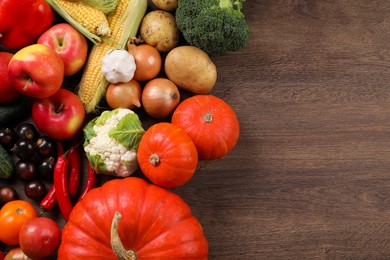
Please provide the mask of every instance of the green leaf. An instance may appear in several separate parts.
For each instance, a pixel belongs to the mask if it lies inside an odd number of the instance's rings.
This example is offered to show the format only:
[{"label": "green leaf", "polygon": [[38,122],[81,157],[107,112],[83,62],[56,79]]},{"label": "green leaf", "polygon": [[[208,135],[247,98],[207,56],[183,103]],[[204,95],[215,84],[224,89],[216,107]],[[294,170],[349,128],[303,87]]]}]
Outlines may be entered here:
[{"label": "green leaf", "polygon": [[122,118],[114,128],[110,130],[109,135],[110,137],[115,139],[124,146],[130,150],[132,149],[136,150],[143,135],[145,131],[142,127],[141,122],[137,114],[133,113],[129,113]]}]

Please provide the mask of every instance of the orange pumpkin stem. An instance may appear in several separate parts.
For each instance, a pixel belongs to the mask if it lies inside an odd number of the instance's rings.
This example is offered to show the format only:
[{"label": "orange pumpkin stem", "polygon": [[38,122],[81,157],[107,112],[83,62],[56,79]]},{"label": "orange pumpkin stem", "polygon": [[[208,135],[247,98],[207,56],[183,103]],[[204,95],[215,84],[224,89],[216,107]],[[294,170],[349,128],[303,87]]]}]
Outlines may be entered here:
[{"label": "orange pumpkin stem", "polygon": [[158,155],[156,154],[152,154],[149,158],[150,163],[154,166],[156,166],[160,163],[160,159]]},{"label": "orange pumpkin stem", "polygon": [[204,114],[203,118],[206,123],[211,123],[213,120],[213,114],[211,113],[208,113]]},{"label": "orange pumpkin stem", "polygon": [[111,246],[115,255],[117,256],[118,260],[136,260],[137,258],[135,252],[132,250],[126,250],[123,245],[119,236],[118,231],[118,227],[119,221],[122,215],[118,212],[117,211],[114,215],[111,226]]}]

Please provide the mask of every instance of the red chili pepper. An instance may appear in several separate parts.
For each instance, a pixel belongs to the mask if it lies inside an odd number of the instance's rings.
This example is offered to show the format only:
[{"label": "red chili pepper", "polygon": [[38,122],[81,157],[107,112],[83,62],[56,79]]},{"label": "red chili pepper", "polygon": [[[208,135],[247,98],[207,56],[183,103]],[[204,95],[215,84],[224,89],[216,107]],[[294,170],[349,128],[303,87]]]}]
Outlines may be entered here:
[{"label": "red chili pepper", "polygon": [[0,0],[0,44],[10,49],[20,49],[31,44],[35,43],[41,34],[54,24],[55,12],[45,0],[25,0],[21,1],[11,0]]},{"label": "red chili pepper", "polygon": [[[57,202],[56,191],[54,183],[53,184],[50,189],[42,200],[40,204],[40,207],[45,211],[49,211],[51,210],[56,206]],[[57,157],[59,157],[63,155],[64,153],[64,149],[62,143],[59,141],[56,142],[57,146]]]},{"label": "red chili pepper", "polygon": [[80,146],[78,145],[73,147],[72,147],[70,151],[68,152],[69,166],[69,193],[71,196],[76,194],[78,190],[80,181],[81,162],[80,151]]},{"label": "red chili pepper", "polygon": [[92,166],[88,160],[88,171],[86,184],[83,191],[80,196],[79,199],[80,200],[93,188],[95,187],[96,183],[96,174]]},{"label": "red chili pepper", "polygon": [[71,213],[73,207],[70,198],[68,190],[68,170],[69,162],[67,157],[63,155],[63,156],[58,157],[54,170],[54,183],[56,191],[56,195],[59,207],[62,214],[65,220],[68,221],[70,213]]},{"label": "red chili pepper", "polygon": [[49,211],[51,210],[56,206],[57,202],[56,192],[55,185],[53,184],[50,189],[42,200],[40,204],[41,209],[44,211]]}]

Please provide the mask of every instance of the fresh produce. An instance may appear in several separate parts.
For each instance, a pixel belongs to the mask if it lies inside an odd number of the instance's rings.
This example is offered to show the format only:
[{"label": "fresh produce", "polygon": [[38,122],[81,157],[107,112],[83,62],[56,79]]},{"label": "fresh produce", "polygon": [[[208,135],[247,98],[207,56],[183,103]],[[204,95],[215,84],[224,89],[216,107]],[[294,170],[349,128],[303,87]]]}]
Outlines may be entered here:
[{"label": "fresh produce", "polygon": [[189,206],[177,195],[157,186],[149,184],[140,178],[129,177],[122,179],[114,179],[92,190],[81,200],[75,206],[68,221],[63,228],[62,239],[58,252],[58,260],[71,259],[150,259],[207,259],[208,251],[208,243],[204,235],[201,224],[192,214]]},{"label": "fresh produce", "polygon": [[21,139],[28,139],[33,141],[37,138],[39,134],[37,129],[34,124],[33,124],[29,122],[23,122],[19,124],[18,124],[15,131],[18,138]]},{"label": "fresh produce", "polygon": [[116,9],[108,18],[109,25],[112,30],[112,35],[108,40],[92,47],[86,64],[84,68],[84,72],[79,85],[78,94],[88,114],[95,111],[96,107],[104,95],[109,83],[104,77],[101,71],[101,60],[107,52],[113,49],[123,49],[126,47],[128,39],[136,35],[142,19],[146,11],[147,5],[147,0],[120,0]]},{"label": "fresh produce", "polygon": [[19,235],[19,243],[20,247],[25,254],[29,257],[33,259],[46,259],[54,254],[58,248],[60,243],[61,237],[61,230],[58,224],[53,220],[49,218],[45,217],[38,217],[28,221],[21,227]]},{"label": "fresh produce", "polygon": [[83,125],[85,117],[85,112],[84,107],[77,95],[71,91],[63,88],[62,88],[51,96],[47,98],[34,100],[32,107],[32,118],[35,125],[40,132],[56,140],[67,140],[75,136],[79,132]]},{"label": "fresh produce", "polygon": [[152,79],[156,77],[160,73],[162,66],[162,57],[157,49],[147,44],[137,44],[131,40],[128,41],[127,48],[128,52],[132,54],[135,60],[136,68],[133,78],[138,81],[147,81]]},{"label": "fresh produce", "polygon": [[49,5],[63,18],[70,24],[84,35],[88,39],[92,42],[96,44],[100,43],[103,39],[110,36],[112,32],[112,27],[110,26],[106,16],[104,12],[96,7],[82,1],[56,0],[46,0]]},{"label": "fresh produce", "polygon": [[62,59],[64,63],[64,76],[70,76],[76,74],[84,65],[86,61],[88,50],[88,46],[86,38],[81,33],[68,23],[60,23],[54,25],[44,32],[40,36],[37,41],[38,44],[43,44],[49,47],[54,50],[59,54]]},{"label": "fresh produce", "polygon": [[204,160],[211,160],[221,158],[227,154],[236,146],[240,132],[240,126],[236,114],[229,104],[220,98],[212,95],[195,95],[181,102],[175,110],[172,116],[171,122],[180,127],[190,136],[197,148],[199,159]]},{"label": "fresh produce", "polygon": [[137,114],[128,109],[118,108],[119,109],[105,111],[99,116],[90,121],[84,128],[85,141],[83,145],[87,157],[93,168],[97,174],[104,174],[113,175],[121,177],[126,177],[130,175],[138,169],[137,156],[137,151],[139,142],[145,131],[142,127],[141,123]]},{"label": "fresh produce", "polygon": [[88,160],[87,165],[87,180],[84,188],[80,195],[79,200],[83,199],[88,192],[94,188],[95,188],[96,182],[96,174],[93,168],[92,167],[91,163]]},{"label": "fresh produce", "polygon": [[41,199],[45,196],[46,192],[46,188],[45,185],[42,180],[38,179],[36,179],[29,181],[25,186],[25,195],[29,198],[37,201]]},{"label": "fresh produce", "polygon": [[30,97],[22,95],[20,95],[15,99],[9,102],[4,103],[0,103],[0,127],[2,127],[7,126],[11,124],[15,124],[15,122],[19,122],[27,118],[31,115],[31,109],[32,103],[34,99]]},{"label": "fresh produce", "polygon": [[139,82],[133,79],[128,82],[122,83],[111,83],[108,87],[105,96],[107,103],[111,109],[121,108],[134,109],[141,106],[141,94],[142,90]]},{"label": "fresh produce", "polygon": [[177,46],[180,38],[180,33],[176,23],[175,16],[167,11],[161,10],[155,10],[149,12],[143,17],[142,22],[139,29],[139,33],[141,38],[145,43],[154,47],[161,52],[167,52]]},{"label": "fresh produce", "polygon": [[18,139],[15,144],[12,150],[13,150],[14,155],[18,158],[22,160],[27,160],[32,159],[32,158],[35,154],[35,144],[34,140],[30,139]]},{"label": "fresh produce", "polygon": [[180,102],[180,94],[179,90],[175,84],[171,80],[164,78],[156,78],[147,82],[142,91],[141,101],[144,108],[147,113],[151,116],[158,119],[162,119],[167,117],[172,114],[174,110]]},{"label": "fresh produce", "polygon": [[27,159],[19,159],[15,164],[15,173],[18,178],[19,179],[25,181],[30,181],[34,179],[36,177],[37,173],[36,165],[33,160]]},{"label": "fresh produce", "polygon": [[115,49],[108,52],[102,59],[102,73],[106,80],[111,83],[126,82],[130,81],[133,78],[136,67],[135,61],[133,56],[127,51],[123,49]]},{"label": "fresh produce", "polygon": [[98,9],[102,11],[106,14],[109,14],[110,12],[114,11],[118,4],[119,0],[79,0],[79,1],[93,6]]},{"label": "fresh produce", "polygon": [[12,59],[13,55],[12,53],[6,52],[0,52],[0,83],[1,81],[0,88],[0,103],[9,102],[13,100],[17,97],[21,94],[17,91],[16,91],[11,82],[8,75],[8,64],[11,59]]},{"label": "fresh produce", "polygon": [[64,77],[64,64],[60,56],[52,49],[42,44],[32,44],[16,52],[10,61],[8,67],[8,74],[12,84],[17,91],[24,95],[33,97],[34,98],[46,98],[52,95],[60,89],[62,85]]},{"label": "fresh produce", "polygon": [[0,144],[6,151],[10,153],[12,152],[11,149],[13,148],[14,144],[17,139],[16,130],[10,127],[1,127],[0,130]]},{"label": "fresh produce", "polygon": [[178,4],[178,0],[148,0],[148,6],[153,10],[159,9],[171,12],[176,10]]},{"label": "fresh produce", "polygon": [[211,91],[215,84],[217,79],[217,70],[215,65],[208,55],[205,52],[198,48],[193,46],[179,46],[169,52],[166,57],[164,67],[167,77],[175,83],[179,87],[195,94],[207,94]]},{"label": "fresh produce", "polygon": [[67,156],[68,156],[69,166],[69,174],[68,172],[69,178],[68,176],[69,181],[68,188],[70,197],[71,196],[76,195],[78,191],[80,182],[81,168],[81,150],[80,145],[76,144],[69,150]]},{"label": "fresh produce", "polygon": [[53,156],[49,156],[51,157],[45,158],[41,161],[37,163],[37,173],[40,178],[47,180],[51,180],[53,179],[53,175],[55,162],[55,157]]},{"label": "fresh produce", "polygon": [[235,51],[246,46],[249,38],[249,29],[242,11],[242,5],[244,0],[179,0],[175,14],[177,26],[182,33],[186,41],[191,45],[200,48],[211,56],[220,55],[230,51]]},{"label": "fresh produce", "polygon": [[37,139],[35,143],[36,152],[39,156],[43,157],[48,158],[51,156],[54,156],[56,152],[56,141],[52,138],[46,135],[42,135],[42,133]]},{"label": "fresh produce", "polygon": [[72,210],[73,206],[70,197],[68,189],[68,173],[69,161],[65,154],[58,157],[54,170],[54,184],[56,192],[56,196],[59,207],[62,214],[66,222],[67,221]]},{"label": "fresh produce", "polygon": [[10,154],[0,145],[0,178],[4,179],[8,179],[9,178],[13,175],[15,168],[13,160]]},{"label": "fresh produce", "polygon": [[17,192],[14,187],[8,185],[0,188],[0,206],[1,206],[10,201],[17,200],[19,196],[18,196]]},{"label": "fresh produce", "polygon": [[20,247],[16,247],[16,248],[11,249],[6,255],[4,259],[5,260],[32,260],[31,258],[27,257]]},{"label": "fresh produce", "polygon": [[54,12],[45,0],[25,0],[21,1],[9,0],[0,0],[0,36],[0,44],[10,49],[20,49],[36,42],[40,34],[42,33],[53,24],[55,16]]},{"label": "fresh produce", "polygon": [[151,126],[144,134],[139,145],[138,154],[138,160],[141,170],[147,178],[155,184],[167,188],[175,188],[181,186],[189,181],[194,174],[198,163],[198,157],[197,150],[193,142],[183,129],[170,123],[165,122],[161,122]]},{"label": "fresh produce", "polygon": [[37,217],[37,212],[32,204],[24,200],[13,200],[6,203],[0,210],[0,241],[10,246],[14,246],[19,244],[19,232],[24,223],[31,219]]}]

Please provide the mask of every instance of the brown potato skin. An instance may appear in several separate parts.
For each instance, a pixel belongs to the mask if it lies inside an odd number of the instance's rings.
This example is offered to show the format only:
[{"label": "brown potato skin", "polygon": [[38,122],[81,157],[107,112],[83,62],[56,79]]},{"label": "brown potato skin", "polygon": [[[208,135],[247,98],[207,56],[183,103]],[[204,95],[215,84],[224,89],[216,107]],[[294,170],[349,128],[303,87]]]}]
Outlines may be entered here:
[{"label": "brown potato skin", "polygon": [[163,10],[170,12],[175,11],[178,5],[178,1],[176,0],[148,0],[148,3],[152,10],[162,9]]},{"label": "brown potato skin", "polygon": [[174,15],[166,11],[162,10],[155,10],[151,11],[145,15],[142,21],[139,29],[141,38],[145,43],[155,47],[158,51],[163,52],[167,52],[171,50],[178,45],[180,34],[179,36],[179,32]]},{"label": "brown potato skin", "polygon": [[185,46],[180,46],[176,47],[169,52],[166,57],[164,67],[165,72],[168,78],[174,82],[178,87],[196,94],[209,94],[216,83],[217,77],[217,70],[215,65],[207,54],[197,47],[187,45]]}]

